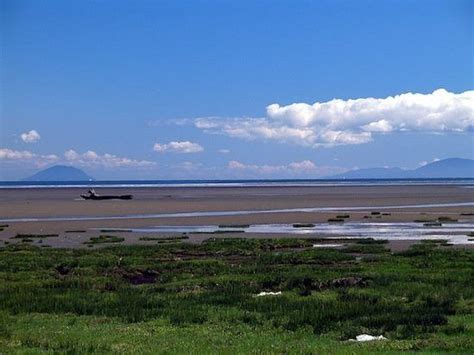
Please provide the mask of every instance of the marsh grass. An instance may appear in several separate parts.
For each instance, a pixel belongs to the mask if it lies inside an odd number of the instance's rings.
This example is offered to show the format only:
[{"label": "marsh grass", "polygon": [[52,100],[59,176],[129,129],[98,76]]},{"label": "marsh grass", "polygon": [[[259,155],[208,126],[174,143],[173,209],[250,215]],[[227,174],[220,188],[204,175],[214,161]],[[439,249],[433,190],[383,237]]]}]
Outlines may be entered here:
[{"label": "marsh grass", "polygon": [[[0,353],[25,352],[88,353],[120,352],[153,353],[162,352],[227,353],[258,352],[267,353],[312,353],[316,349],[325,353],[369,353],[375,351],[436,350],[472,353],[473,347],[473,250],[439,249],[435,243],[421,243],[404,252],[391,253],[378,241],[363,239],[342,250],[311,248],[312,239],[256,239],[212,238],[199,245],[185,244],[171,244],[136,246],[118,245],[95,249],[45,249],[23,244],[10,245],[0,249],[0,325]],[[382,334],[391,340],[380,344],[353,344],[345,341],[361,333]],[[261,291],[283,291],[279,297],[253,297]],[[356,260],[354,253],[378,256],[369,261]],[[140,277],[146,277],[146,283],[136,282]]]}]

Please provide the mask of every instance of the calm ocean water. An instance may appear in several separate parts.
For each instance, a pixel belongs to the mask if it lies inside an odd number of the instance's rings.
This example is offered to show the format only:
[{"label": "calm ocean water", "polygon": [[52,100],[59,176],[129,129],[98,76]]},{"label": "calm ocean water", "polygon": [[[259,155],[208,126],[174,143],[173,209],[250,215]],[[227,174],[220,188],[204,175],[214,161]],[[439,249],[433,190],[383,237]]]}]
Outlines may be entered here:
[{"label": "calm ocean water", "polygon": [[0,182],[0,189],[11,188],[73,188],[106,187],[142,188],[151,187],[255,187],[276,186],[280,187],[301,186],[372,186],[385,185],[389,186],[406,185],[458,185],[472,188],[474,185],[474,179],[456,179],[353,179],[341,180],[319,179],[311,179],[301,180],[297,179],[275,180],[135,180],[113,181],[94,181],[86,182],[82,181],[74,182],[24,182],[20,181]]}]

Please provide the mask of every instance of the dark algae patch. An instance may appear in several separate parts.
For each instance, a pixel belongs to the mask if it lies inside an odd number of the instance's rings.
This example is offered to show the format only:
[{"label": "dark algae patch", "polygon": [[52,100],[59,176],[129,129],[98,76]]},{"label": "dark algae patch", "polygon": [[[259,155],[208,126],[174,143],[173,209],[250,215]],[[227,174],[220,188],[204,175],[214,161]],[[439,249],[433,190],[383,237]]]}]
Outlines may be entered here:
[{"label": "dark algae patch", "polygon": [[190,238],[186,235],[180,235],[182,236],[166,237],[160,237],[148,236],[140,237],[139,240],[142,241],[150,241],[167,242],[185,240]]},{"label": "dark algae patch", "polygon": [[[127,246],[120,243],[124,238],[104,235],[94,239],[96,243],[107,243],[104,248],[59,249],[38,247],[29,243],[10,244],[0,249],[0,353],[253,353],[257,350],[263,353],[334,353],[354,354],[415,352],[432,353],[450,352],[466,354],[474,352],[474,290],[474,251],[467,249],[444,248],[441,241],[420,243],[403,252],[394,253],[386,248],[386,242],[370,239],[344,240],[348,245],[340,249],[311,248],[316,239],[291,238],[274,239],[211,238],[201,244],[171,243]],[[381,342],[358,343],[346,341],[360,334],[383,335],[389,340]],[[274,292],[275,296],[257,296],[262,292]]]},{"label": "dark algae patch", "polygon": [[437,218],[438,222],[458,222],[458,220],[454,218],[447,216],[441,216]]},{"label": "dark algae patch", "polygon": [[42,238],[59,237],[59,235],[57,234],[17,234],[12,238],[15,239],[23,239]]},{"label": "dark algae patch", "polygon": [[122,237],[113,236],[107,235],[101,235],[98,237],[91,237],[88,242],[85,242],[85,244],[95,244],[114,243],[119,243],[124,241],[125,239]]},{"label": "dark algae patch", "polygon": [[294,223],[293,226],[295,228],[310,228],[315,227],[315,225],[311,223]]}]

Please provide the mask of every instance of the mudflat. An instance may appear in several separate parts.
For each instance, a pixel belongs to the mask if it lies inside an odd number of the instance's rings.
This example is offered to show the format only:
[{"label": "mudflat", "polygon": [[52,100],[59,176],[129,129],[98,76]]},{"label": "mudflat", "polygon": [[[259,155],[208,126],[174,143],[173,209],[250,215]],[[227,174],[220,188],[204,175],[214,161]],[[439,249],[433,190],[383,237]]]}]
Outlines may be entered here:
[{"label": "mudflat", "polygon": [[[58,234],[60,238],[53,238],[56,245],[64,236],[70,241],[63,246],[74,246],[82,244],[82,240],[100,232],[92,229],[119,228],[131,228],[166,225],[223,225],[290,223],[323,223],[343,212],[349,210],[350,217],[345,221],[358,222],[412,222],[416,220],[434,220],[442,215],[473,222],[474,206],[420,206],[470,203],[474,202],[474,189],[461,186],[431,185],[415,186],[359,186],[237,187],[97,188],[99,194],[134,194],[134,200],[89,201],[78,198],[85,188],[29,188],[0,190],[0,219],[9,225],[0,235],[0,240],[6,240],[18,234]],[[205,212],[223,212],[247,210],[246,214],[205,215]],[[163,216],[177,213],[198,213],[193,215]],[[25,218],[38,218],[33,221],[11,221]],[[385,212],[379,216],[370,215],[377,210]],[[311,211],[299,211],[305,208],[323,209]],[[125,238],[125,243],[132,242],[137,238]],[[194,240],[198,241],[207,238],[201,235]],[[357,210],[350,210],[353,206],[362,208]],[[77,234],[76,239],[74,231],[85,231]],[[324,208],[335,208],[328,211]]]}]

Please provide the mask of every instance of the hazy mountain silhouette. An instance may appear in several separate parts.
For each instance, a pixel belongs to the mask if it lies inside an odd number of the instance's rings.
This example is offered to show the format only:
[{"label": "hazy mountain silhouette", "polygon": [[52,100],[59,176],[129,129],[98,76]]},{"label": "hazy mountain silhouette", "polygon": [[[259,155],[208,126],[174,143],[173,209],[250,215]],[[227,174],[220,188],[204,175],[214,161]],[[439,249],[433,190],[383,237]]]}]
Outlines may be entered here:
[{"label": "hazy mountain silhouette", "polygon": [[374,168],[353,170],[340,174],[332,176],[329,178],[340,179],[368,179],[383,178],[387,179],[398,178],[474,178],[474,160],[470,159],[453,158],[449,158],[430,163],[416,169],[410,170],[406,170],[399,168]]},{"label": "hazy mountain silhouette", "polygon": [[77,168],[69,166],[57,165],[40,171],[33,175],[27,178],[23,179],[23,181],[88,181],[93,179],[83,171]]}]

